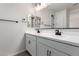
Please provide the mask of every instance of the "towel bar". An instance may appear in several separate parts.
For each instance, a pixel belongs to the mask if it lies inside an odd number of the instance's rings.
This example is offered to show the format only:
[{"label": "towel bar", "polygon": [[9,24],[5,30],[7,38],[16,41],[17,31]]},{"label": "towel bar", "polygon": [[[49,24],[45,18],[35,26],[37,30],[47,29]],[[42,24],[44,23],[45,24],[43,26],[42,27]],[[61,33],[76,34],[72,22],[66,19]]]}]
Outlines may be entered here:
[{"label": "towel bar", "polygon": [[18,23],[18,21],[10,20],[0,19],[0,21],[3,21],[14,22]]}]

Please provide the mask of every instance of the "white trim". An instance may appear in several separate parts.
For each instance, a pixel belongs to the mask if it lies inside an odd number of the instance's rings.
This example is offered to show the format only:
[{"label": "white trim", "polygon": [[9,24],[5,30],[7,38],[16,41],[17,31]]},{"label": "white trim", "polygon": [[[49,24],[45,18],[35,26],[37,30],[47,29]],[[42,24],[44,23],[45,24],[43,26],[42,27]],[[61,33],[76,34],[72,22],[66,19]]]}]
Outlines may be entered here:
[{"label": "white trim", "polygon": [[13,56],[25,51],[27,50],[25,49],[23,50],[21,50],[16,52],[9,55],[7,56]]}]

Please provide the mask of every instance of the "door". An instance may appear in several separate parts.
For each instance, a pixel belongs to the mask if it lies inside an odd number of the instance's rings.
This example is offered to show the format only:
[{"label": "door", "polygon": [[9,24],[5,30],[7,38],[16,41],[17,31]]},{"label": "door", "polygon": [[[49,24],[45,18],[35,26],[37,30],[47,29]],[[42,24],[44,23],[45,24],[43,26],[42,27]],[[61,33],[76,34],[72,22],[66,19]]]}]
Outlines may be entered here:
[{"label": "door", "polygon": [[67,55],[61,52],[60,52],[53,48],[48,47],[48,46],[38,42],[37,45],[37,55],[40,56],[67,56]]},{"label": "door", "polygon": [[67,56],[67,54],[61,52],[55,49],[48,47],[47,46],[48,52],[48,56]]},{"label": "door", "polygon": [[35,56],[36,54],[36,37],[35,36],[27,35],[26,36],[26,48],[31,55]]},{"label": "door", "polygon": [[54,20],[55,28],[66,28],[67,26],[67,10],[66,9],[59,11],[55,12],[55,19]]},{"label": "door", "polygon": [[34,56],[36,56],[36,40],[32,40],[31,38],[29,46],[31,55]]},{"label": "door", "polygon": [[37,43],[37,56],[47,56],[47,47],[38,42]]},{"label": "door", "polygon": [[30,39],[26,34],[26,49],[29,53],[30,51]]}]

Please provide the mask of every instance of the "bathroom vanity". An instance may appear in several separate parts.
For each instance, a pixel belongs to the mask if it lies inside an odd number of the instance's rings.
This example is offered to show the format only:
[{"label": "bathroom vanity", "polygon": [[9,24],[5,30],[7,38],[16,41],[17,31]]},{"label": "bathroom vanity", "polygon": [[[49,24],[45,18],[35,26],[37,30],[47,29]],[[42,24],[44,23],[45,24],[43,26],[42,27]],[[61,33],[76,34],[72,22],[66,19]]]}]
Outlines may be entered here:
[{"label": "bathroom vanity", "polygon": [[[47,30],[45,33],[40,32],[42,33],[37,33],[32,30],[32,32],[30,31],[26,31],[26,50],[28,50],[28,51],[31,55],[38,56],[79,56],[79,30],[77,32],[76,29],[79,29],[79,8],[79,4],[52,4],[48,6],[50,8],[44,8],[44,9],[39,11],[36,13],[34,14],[40,17],[41,19],[40,28],[49,29],[57,29],[56,32],[58,33],[52,33],[52,31],[48,33],[47,34]],[[64,35],[63,36],[61,31],[60,33],[58,29],[64,29],[62,30],[67,29],[68,29],[66,33],[68,33],[70,34]],[[73,34],[75,33],[78,35]],[[75,29],[75,31],[72,30]],[[52,8],[54,9],[51,9]],[[71,31],[68,31],[69,30]]]},{"label": "bathroom vanity", "polygon": [[63,36],[59,36],[55,35],[51,36],[53,35],[48,35],[44,33],[30,33],[26,32],[26,50],[33,56],[79,56],[79,44],[77,40],[78,40],[78,38]]}]

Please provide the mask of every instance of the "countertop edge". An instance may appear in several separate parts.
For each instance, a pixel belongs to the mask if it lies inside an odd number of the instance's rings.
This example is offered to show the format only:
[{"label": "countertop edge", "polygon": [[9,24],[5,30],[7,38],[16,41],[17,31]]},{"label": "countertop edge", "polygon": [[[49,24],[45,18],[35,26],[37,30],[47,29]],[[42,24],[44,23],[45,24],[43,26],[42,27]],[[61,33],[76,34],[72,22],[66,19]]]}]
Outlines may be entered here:
[{"label": "countertop edge", "polygon": [[74,42],[67,41],[54,38],[47,37],[36,35],[29,33],[25,33],[31,35],[38,37],[45,38],[47,40],[55,41],[56,42],[68,45],[73,46],[79,48],[79,44]]}]

